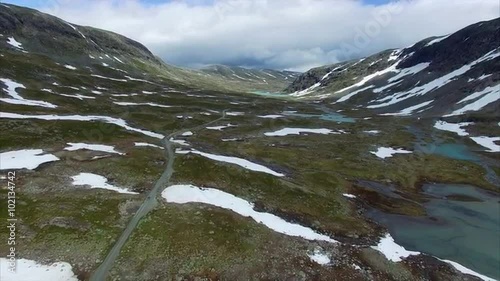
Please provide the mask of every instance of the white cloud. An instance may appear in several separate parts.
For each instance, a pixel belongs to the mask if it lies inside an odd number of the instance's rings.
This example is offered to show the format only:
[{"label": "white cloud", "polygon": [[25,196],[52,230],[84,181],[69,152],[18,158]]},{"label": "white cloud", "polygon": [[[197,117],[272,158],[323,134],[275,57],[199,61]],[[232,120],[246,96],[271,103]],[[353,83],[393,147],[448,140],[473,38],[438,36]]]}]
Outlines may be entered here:
[{"label": "white cloud", "polygon": [[[407,0],[379,6],[367,5],[361,1],[343,0],[220,0],[171,1],[161,4],[145,4],[136,0],[74,0],[61,0],[41,9],[76,24],[93,26],[117,32],[141,42],[166,61],[175,64],[188,66],[219,63],[257,67],[281,68],[304,70],[311,67],[335,62],[348,58],[364,56],[385,49],[410,45],[423,38],[450,33],[475,22],[498,17],[499,0]],[[345,52],[345,45],[355,45],[362,42],[354,52]],[[359,34],[374,33],[366,39]]]}]

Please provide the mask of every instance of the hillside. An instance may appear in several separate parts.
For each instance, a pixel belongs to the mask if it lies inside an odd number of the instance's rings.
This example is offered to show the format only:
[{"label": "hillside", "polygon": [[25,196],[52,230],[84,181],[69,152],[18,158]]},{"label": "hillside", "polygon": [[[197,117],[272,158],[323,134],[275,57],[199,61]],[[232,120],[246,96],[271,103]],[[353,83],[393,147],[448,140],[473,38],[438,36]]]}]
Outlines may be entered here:
[{"label": "hillside", "polygon": [[322,100],[348,106],[366,108],[380,114],[430,116],[457,115],[475,113],[499,117],[500,95],[500,29],[500,18],[493,20],[474,24],[447,36],[428,38],[406,48],[386,51],[362,59],[316,68],[306,72],[285,89],[293,96],[307,99]]},{"label": "hillside", "polygon": [[212,65],[201,69],[203,73],[214,79],[219,79],[221,83],[225,83],[234,84],[234,87],[243,87],[248,88],[257,87],[254,85],[259,85],[259,89],[255,89],[258,90],[277,91],[286,87],[299,76],[300,73],[289,71],[282,71],[267,69],[249,69],[241,67],[235,67],[220,65]]},{"label": "hillside", "polygon": [[[0,31],[4,40],[0,40],[0,47],[46,57],[62,65],[75,65],[101,75],[113,73],[114,76],[124,78],[124,73],[128,73],[138,79],[144,79],[146,73],[166,83],[191,88],[197,88],[241,92],[264,91],[277,91],[287,86],[296,77],[296,73],[267,70],[254,70],[238,68],[237,72],[243,75],[239,78],[235,76],[227,77],[227,73],[216,71],[187,69],[166,64],[160,59],[154,56],[145,46],[140,43],[115,33],[94,28],[75,25],[50,15],[35,10],[13,5],[0,5]],[[230,67],[220,66],[229,69]]]}]

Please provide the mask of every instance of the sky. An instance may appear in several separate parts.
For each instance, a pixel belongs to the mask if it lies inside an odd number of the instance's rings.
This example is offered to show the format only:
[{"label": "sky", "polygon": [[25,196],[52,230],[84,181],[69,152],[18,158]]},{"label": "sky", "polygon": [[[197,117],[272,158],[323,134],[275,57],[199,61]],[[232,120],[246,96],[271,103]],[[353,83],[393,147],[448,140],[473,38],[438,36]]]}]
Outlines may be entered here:
[{"label": "sky", "polygon": [[32,7],[56,16],[75,24],[92,26],[117,32],[140,42],[168,63],[189,67],[200,67],[212,64],[223,64],[255,68],[283,69],[301,71],[314,67],[366,56],[387,49],[405,47],[427,37],[445,35],[476,22],[499,17],[500,4],[498,0],[269,0],[38,0],[9,0],[3,2]]}]

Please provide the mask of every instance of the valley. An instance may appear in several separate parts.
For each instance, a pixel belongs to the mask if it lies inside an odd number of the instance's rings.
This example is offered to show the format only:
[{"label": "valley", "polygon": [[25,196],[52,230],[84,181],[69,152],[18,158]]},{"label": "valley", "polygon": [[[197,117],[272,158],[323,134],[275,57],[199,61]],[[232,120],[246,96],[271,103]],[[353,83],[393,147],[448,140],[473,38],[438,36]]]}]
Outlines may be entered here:
[{"label": "valley", "polygon": [[[0,5],[0,196],[4,203],[8,197],[8,172],[16,172],[16,243],[17,273],[9,273],[7,257],[11,246],[0,242],[0,276],[6,280],[179,280],[500,280],[499,205],[500,169],[500,19],[473,25],[444,38],[428,38],[406,49],[389,50],[364,59],[317,68],[304,73],[222,66],[214,66],[196,70],[167,65],[138,42],[107,31],[74,25],[35,10],[4,4]],[[450,48],[466,36],[474,44],[450,60]],[[1,203],[0,220],[8,222],[8,205]],[[0,232],[0,241],[7,241],[10,233]]]}]

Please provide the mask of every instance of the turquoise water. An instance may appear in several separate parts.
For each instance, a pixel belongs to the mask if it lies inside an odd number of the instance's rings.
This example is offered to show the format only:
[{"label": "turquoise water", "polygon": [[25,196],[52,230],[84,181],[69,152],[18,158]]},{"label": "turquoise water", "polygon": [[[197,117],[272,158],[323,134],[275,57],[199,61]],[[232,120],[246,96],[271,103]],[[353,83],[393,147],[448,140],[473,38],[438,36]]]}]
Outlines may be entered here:
[{"label": "turquoise water", "polygon": [[[432,184],[423,186],[424,194],[430,197],[429,202],[423,204],[427,212],[428,217],[413,217],[389,214],[373,209],[366,213],[369,217],[386,226],[397,243],[409,250],[417,251],[457,262],[479,273],[498,279],[500,278],[500,204],[498,195],[484,191],[469,185]],[[467,200],[452,199],[451,195],[466,196]]]},{"label": "turquoise water", "polygon": [[[316,118],[321,120],[337,122],[342,123],[354,123],[356,120],[353,118],[347,117],[344,115],[335,112],[331,112],[323,106],[317,106],[325,113],[317,114],[307,114],[292,112],[283,112],[283,115],[294,117],[307,118]],[[250,93],[256,94],[262,96],[276,98],[291,98],[290,96],[284,93],[275,92],[275,93],[263,91],[253,91]]]},{"label": "turquoise water", "polygon": [[475,162],[474,163],[481,166],[486,172],[484,176],[485,179],[492,184],[500,187],[500,178],[493,169],[493,167],[498,167],[498,163],[494,160],[479,154],[477,154],[464,144],[460,143],[447,143],[443,140],[433,134],[431,136],[433,141],[427,144],[424,140],[424,136],[423,131],[416,127],[410,126],[406,128],[417,138],[415,145],[415,150],[427,154],[431,154],[438,155],[452,159]]},{"label": "turquoise water", "polygon": [[460,160],[474,161],[478,161],[481,159],[470,150],[466,145],[457,143],[446,143],[442,139],[438,138],[432,134],[431,136],[433,141],[431,143],[427,143],[424,139],[425,135],[422,130],[417,127],[413,126],[407,127],[408,131],[414,135],[417,139],[415,146],[415,150],[422,152],[426,154],[433,154],[443,156],[448,158]]},{"label": "turquoise water", "polygon": [[333,113],[313,114],[304,114],[291,112],[287,112],[283,115],[295,117],[310,118],[317,118],[321,120],[337,122],[342,123],[354,123],[356,119],[348,117],[344,115],[337,113]]},{"label": "turquoise water", "polygon": [[262,96],[277,98],[290,98],[287,94],[278,92],[274,92],[258,91],[253,91],[250,93]]},{"label": "turquoise water", "polygon": [[475,161],[480,159],[471,152],[467,146],[462,144],[457,144],[443,143],[441,144],[431,143],[429,144],[418,144],[416,148],[417,150],[427,154],[434,154],[439,155],[453,159],[462,160]]}]

